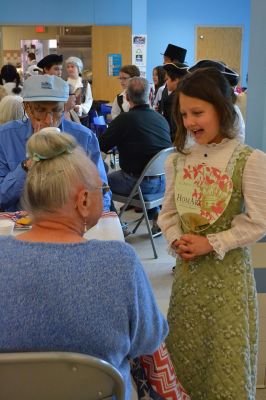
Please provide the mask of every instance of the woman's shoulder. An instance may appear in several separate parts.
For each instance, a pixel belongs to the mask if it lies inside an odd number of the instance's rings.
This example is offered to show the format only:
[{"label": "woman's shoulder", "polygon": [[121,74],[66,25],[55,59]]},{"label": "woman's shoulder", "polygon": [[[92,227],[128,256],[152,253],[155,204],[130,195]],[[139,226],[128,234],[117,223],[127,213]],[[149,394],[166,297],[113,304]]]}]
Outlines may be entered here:
[{"label": "woman's shoulder", "polygon": [[114,258],[117,257],[120,259],[133,258],[134,260],[137,256],[134,249],[128,244],[122,241],[116,240],[99,240],[95,239],[88,241],[88,247],[90,252],[92,248],[94,252],[100,253],[100,256],[103,257],[108,256],[109,261],[111,261],[110,258]]},{"label": "woman's shoulder", "polygon": [[89,240],[87,247],[87,252],[86,257],[88,257],[95,262],[95,259],[98,265],[100,265],[103,270],[113,273],[123,275],[125,279],[131,279],[135,274],[139,274],[143,268],[140,260],[138,256],[132,246],[124,242],[117,240]]},{"label": "woman's shoulder", "polygon": [[16,249],[16,252],[20,252],[25,253],[25,248],[27,248],[27,254],[31,253],[34,255],[38,249],[49,257],[52,256],[57,255],[75,254],[76,259],[82,260],[90,260],[93,262],[97,261],[103,263],[103,261],[109,265],[122,263],[129,264],[133,264],[134,260],[137,260],[137,256],[133,248],[129,245],[121,241],[115,240],[90,240],[85,242],[71,243],[33,242],[25,240],[16,240],[16,238],[12,236],[7,237],[5,236],[0,237],[0,248],[12,249]]}]

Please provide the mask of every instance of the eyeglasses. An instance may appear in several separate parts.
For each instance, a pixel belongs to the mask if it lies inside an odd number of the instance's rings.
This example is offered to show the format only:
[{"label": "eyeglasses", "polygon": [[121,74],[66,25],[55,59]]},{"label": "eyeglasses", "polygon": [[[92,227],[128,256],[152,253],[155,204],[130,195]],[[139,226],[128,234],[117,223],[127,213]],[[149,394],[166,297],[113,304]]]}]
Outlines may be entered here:
[{"label": "eyeglasses", "polygon": [[110,187],[106,184],[101,185],[103,186],[96,187],[93,189],[97,189],[101,190],[103,195],[104,195],[108,192],[110,191]]},{"label": "eyeglasses", "polygon": [[118,77],[118,80],[123,81],[125,81],[131,78],[129,77]]},{"label": "eyeglasses", "polygon": [[52,119],[54,120],[58,120],[62,117],[64,110],[54,111],[40,111],[33,108],[31,108],[31,111],[34,117],[35,118],[40,121],[44,121],[47,117],[48,114],[50,114]]}]

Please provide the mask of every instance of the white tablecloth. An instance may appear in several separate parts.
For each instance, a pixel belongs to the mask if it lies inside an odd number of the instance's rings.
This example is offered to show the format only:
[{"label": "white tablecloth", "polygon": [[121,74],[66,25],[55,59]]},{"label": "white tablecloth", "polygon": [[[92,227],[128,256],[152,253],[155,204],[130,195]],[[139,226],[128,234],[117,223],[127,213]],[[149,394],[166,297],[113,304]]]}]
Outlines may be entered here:
[{"label": "white tablecloth", "polygon": [[88,240],[92,239],[107,240],[119,240],[124,241],[124,237],[120,222],[118,217],[115,212],[105,212],[99,220],[96,226],[95,226],[89,230],[84,234],[84,238]]},{"label": "white tablecloth", "polygon": [[[118,217],[115,212],[105,212],[94,227],[90,229],[84,234],[84,238],[88,240],[94,239],[105,240],[119,240],[124,241],[124,237],[120,222]],[[14,236],[18,235],[23,232],[24,232],[29,228],[14,229],[13,234]],[[13,218],[13,213],[0,213],[0,217],[5,218]]]}]

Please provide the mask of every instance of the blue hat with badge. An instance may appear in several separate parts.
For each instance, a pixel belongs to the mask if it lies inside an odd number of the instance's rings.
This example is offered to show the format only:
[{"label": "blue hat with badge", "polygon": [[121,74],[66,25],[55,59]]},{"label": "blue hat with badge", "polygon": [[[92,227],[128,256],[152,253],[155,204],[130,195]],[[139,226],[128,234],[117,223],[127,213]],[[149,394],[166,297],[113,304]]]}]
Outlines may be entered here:
[{"label": "blue hat with badge", "polygon": [[69,96],[69,87],[68,83],[59,77],[52,75],[35,75],[37,76],[32,76],[25,80],[22,93],[23,100],[26,102],[43,101],[66,102]]}]

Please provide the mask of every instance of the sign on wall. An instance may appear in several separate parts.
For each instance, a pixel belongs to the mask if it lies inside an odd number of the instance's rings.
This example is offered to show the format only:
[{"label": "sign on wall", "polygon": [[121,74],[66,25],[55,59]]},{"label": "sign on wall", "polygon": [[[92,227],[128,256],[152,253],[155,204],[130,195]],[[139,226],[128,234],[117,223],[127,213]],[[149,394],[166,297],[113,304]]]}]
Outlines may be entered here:
[{"label": "sign on wall", "polygon": [[140,68],[141,74],[142,77],[146,77],[146,64],[147,44],[147,35],[141,35],[133,34],[132,37],[132,64],[134,64]]},{"label": "sign on wall", "polygon": [[122,65],[122,55],[120,54],[108,54],[108,76],[119,76],[119,71]]}]

